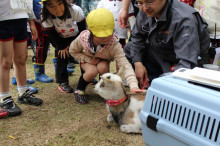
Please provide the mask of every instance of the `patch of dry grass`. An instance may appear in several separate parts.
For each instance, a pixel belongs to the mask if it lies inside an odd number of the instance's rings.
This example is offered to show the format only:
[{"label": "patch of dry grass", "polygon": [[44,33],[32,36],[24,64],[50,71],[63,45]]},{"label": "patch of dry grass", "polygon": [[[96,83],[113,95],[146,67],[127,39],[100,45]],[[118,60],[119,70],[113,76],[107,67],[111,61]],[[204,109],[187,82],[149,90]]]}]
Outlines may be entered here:
[{"label": "patch of dry grass", "polygon": [[[93,90],[94,86],[90,85],[88,86],[86,91],[89,100],[89,104],[83,105],[76,104],[72,94],[61,93],[57,88],[58,85],[55,82],[51,83],[44,83],[36,82],[32,85],[38,88],[39,92],[36,96],[43,99],[43,105],[36,107],[26,105],[18,104],[23,111],[22,115],[14,117],[10,117],[0,120],[0,145],[63,145],[132,145],[139,146],[144,144],[141,135],[131,134],[125,134],[120,131],[119,126],[114,123],[108,124],[106,120],[107,112],[105,108],[105,104],[102,100],[101,97],[95,94]],[[48,57],[46,63],[46,72],[48,76],[55,78],[54,71],[54,67],[52,61],[53,53],[54,49],[51,49],[51,53]],[[33,54],[31,49],[29,51],[29,55],[27,63],[27,74],[28,78],[34,78],[34,72],[31,60]],[[77,65],[75,73],[69,77],[70,85],[74,88],[76,87],[80,74],[79,65]],[[17,98],[16,86],[11,85],[10,90],[15,101]],[[115,65],[113,63],[111,70],[114,71]],[[15,139],[8,137],[12,135]],[[10,75],[13,75],[12,71]]]}]

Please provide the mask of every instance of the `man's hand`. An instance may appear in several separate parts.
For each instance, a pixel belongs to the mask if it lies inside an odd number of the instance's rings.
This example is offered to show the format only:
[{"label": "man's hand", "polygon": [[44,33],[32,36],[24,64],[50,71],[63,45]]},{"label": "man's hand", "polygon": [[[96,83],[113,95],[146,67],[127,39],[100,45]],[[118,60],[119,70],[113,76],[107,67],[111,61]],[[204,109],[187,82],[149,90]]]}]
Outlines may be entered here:
[{"label": "man's hand", "polygon": [[59,50],[58,53],[58,54],[60,57],[66,59],[64,58],[69,57],[69,51],[68,53],[69,46],[67,47],[63,50]]},{"label": "man's hand", "polygon": [[130,26],[128,24],[127,21],[128,23],[128,18],[129,16],[127,11],[122,11],[119,17],[119,26],[124,29]]},{"label": "man's hand", "polygon": [[138,82],[139,87],[141,88],[143,85],[145,81],[149,81],[146,68],[145,67],[141,62],[136,62],[135,64],[134,62],[135,68],[135,72]]}]

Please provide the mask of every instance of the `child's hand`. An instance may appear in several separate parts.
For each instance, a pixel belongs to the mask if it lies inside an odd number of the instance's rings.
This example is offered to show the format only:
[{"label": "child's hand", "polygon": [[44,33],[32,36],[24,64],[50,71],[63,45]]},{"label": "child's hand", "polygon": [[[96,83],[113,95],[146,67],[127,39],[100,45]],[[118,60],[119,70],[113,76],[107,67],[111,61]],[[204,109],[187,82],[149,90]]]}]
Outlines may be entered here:
[{"label": "child's hand", "polygon": [[99,59],[95,58],[91,58],[89,63],[95,65],[96,65],[101,61]]},{"label": "child's hand", "polygon": [[131,91],[129,92],[134,93],[139,93],[145,91],[138,88],[133,88],[129,90]]},{"label": "child's hand", "polygon": [[35,25],[35,21],[33,20],[29,20],[28,22],[29,24],[32,36],[32,40],[35,41],[38,37],[38,33]]},{"label": "child's hand", "polygon": [[70,47],[66,47],[64,50],[60,50],[59,49],[58,54],[60,57],[66,59],[64,58],[69,57],[69,55],[68,48]]}]

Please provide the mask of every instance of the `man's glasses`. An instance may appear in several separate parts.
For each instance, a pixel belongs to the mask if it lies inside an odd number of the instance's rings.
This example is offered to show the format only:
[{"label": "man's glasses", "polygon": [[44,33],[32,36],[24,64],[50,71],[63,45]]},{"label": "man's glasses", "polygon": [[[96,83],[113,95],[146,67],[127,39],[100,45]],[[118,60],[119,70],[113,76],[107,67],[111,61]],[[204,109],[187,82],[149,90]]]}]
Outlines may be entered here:
[{"label": "man's glasses", "polygon": [[146,1],[136,1],[134,5],[134,6],[139,7],[143,6],[148,7],[149,7],[154,4],[154,2],[157,0],[148,0]]}]

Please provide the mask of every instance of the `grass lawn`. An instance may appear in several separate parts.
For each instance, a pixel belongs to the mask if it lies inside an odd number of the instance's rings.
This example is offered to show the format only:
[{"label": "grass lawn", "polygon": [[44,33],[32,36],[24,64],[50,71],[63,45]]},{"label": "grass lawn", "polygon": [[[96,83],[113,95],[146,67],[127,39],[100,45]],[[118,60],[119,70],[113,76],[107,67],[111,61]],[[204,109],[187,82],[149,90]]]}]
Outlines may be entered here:
[{"label": "grass lawn", "polygon": [[[57,88],[58,86],[55,82],[51,83],[44,83],[36,82],[32,85],[40,91],[36,96],[43,99],[44,102],[42,106],[37,107],[26,105],[18,104],[23,113],[19,116],[13,117],[9,117],[5,119],[0,119],[0,146],[21,145],[55,145],[59,146],[72,145],[105,145],[140,146],[144,145],[142,135],[136,134],[125,134],[120,131],[119,126],[114,123],[107,123],[106,118],[108,114],[106,110],[105,105],[101,97],[93,92],[94,85],[89,85],[86,90],[86,93],[88,97],[89,103],[85,105],[80,105],[76,103],[72,93],[70,94],[60,92]],[[54,50],[52,47],[46,62],[46,72],[49,77],[55,78],[54,67],[52,62],[52,58],[54,55]],[[33,54],[32,50],[28,50],[29,54],[27,62],[27,78],[34,78],[34,71],[31,59],[32,59]],[[69,78],[71,87],[75,88],[77,84],[80,73],[79,65],[76,65],[76,71]],[[13,99],[16,101],[18,94],[16,90],[16,86],[11,85],[10,90],[13,96]],[[111,65],[111,71],[115,72],[115,64]],[[11,70],[11,78],[13,74]]]}]

